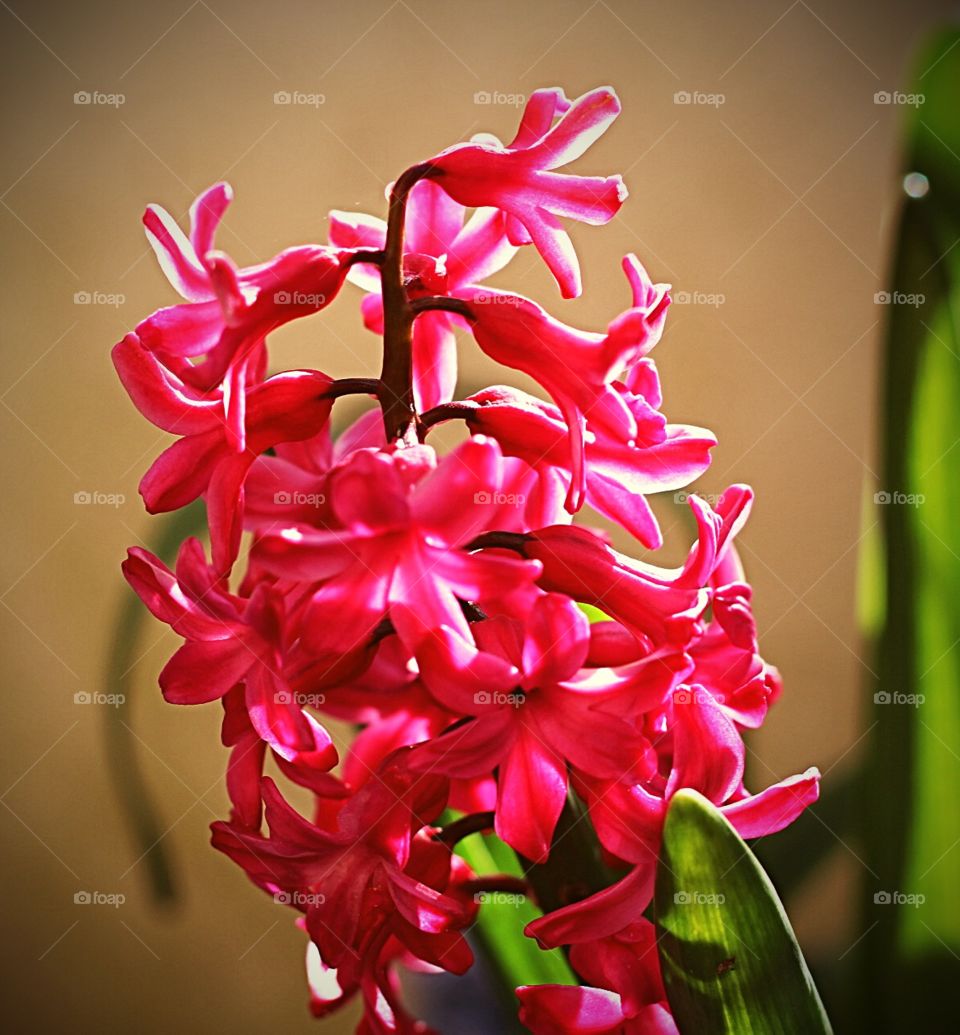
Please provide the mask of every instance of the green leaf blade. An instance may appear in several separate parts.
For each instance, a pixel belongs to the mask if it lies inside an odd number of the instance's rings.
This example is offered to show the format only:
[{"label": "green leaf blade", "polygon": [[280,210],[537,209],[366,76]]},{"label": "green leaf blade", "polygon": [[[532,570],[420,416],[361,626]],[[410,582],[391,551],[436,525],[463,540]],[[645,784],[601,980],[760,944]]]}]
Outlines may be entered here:
[{"label": "green leaf blade", "polygon": [[[491,957],[504,980],[511,988],[522,985],[551,984],[578,984],[562,950],[541,950],[536,941],[523,935],[524,926],[543,914],[529,899],[517,902],[503,903],[495,901],[484,902],[479,911],[477,925],[485,949]],[[520,877],[523,872],[515,853],[496,836],[475,834],[459,842],[456,851],[479,876],[502,874]]]},{"label": "green leaf blade", "polygon": [[710,802],[693,790],[680,790],[672,799],[666,821],[656,881],[655,910],[661,966],[671,1008],[682,1035],[829,1035],[831,1027],[780,900],[758,861],[730,824]]}]

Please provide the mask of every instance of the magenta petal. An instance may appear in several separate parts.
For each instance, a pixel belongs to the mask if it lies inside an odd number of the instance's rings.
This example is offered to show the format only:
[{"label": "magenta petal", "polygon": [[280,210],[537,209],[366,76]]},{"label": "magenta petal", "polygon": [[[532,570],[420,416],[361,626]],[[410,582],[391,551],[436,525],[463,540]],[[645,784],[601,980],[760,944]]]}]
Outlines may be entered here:
[{"label": "magenta petal", "polygon": [[384,334],[383,301],[378,289],[365,296],[361,303],[361,313],[364,326],[373,333],[380,335]]},{"label": "magenta petal", "polygon": [[218,399],[198,399],[145,348],[135,334],[128,334],[112,351],[113,362],[122,383],[138,410],[152,422],[163,430],[181,435],[188,435],[215,429],[219,426],[222,405]]},{"label": "magenta petal", "polygon": [[539,141],[528,148],[527,153],[531,161],[541,164],[543,168],[555,169],[578,159],[609,127],[622,110],[619,99],[612,87],[599,87],[574,100],[556,123]]},{"label": "magenta petal", "polygon": [[498,801],[495,824],[497,835],[522,855],[533,862],[542,861],[548,856],[552,839],[567,794],[567,780],[565,762],[547,747],[527,727],[521,727],[509,753],[501,765],[498,782]]},{"label": "magenta petal", "polygon": [[585,899],[547,914],[527,925],[524,933],[535,938],[543,948],[554,948],[558,946],[592,941],[618,933],[630,924],[642,919],[644,911],[652,899],[655,875],[655,866],[652,860],[649,865],[636,866],[617,883]]},{"label": "magenta petal", "polygon": [[579,263],[571,239],[556,217],[544,208],[535,207],[518,212],[518,217],[528,232],[534,245],[543,258],[558,284],[563,298],[578,298],[582,292],[582,285]]},{"label": "magenta petal", "polygon": [[518,670],[497,655],[477,650],[475,645],[446,627],[442,627],[423,637],[417,648],[416,656],[422,680],[436,699],[455,712],[462,714],[478,714],[478,701],[489,699],[492,691],[505,691],[516,684],[519,677]]},{"label": "magenta petal", "polygon": [[325,584],[312,598],[304,616],[302,635],[306,646],[317,655],[344,655],[363,645],[386,613],[388,602],[387,595],[389,587],[388,577],[382,572],[359,565],[345,570]]},{"label": "magenta petal", "polygon": [[463,911],[454,900],[398,871],[394,871],[389,874],[388,887],[392,898],[403,917],[421,931],[429,933],[438,933],[451,927],[451,920]]},{"label": "magenta petal", "polygon": [[532,612],[528,617],[522,655],[525,687],[548,686],[572,677],[584,664],[589,649],[590,627],[586,615],[571,599],[559,594],[546,594],[539,598]]},{"label": "magenta petal", "polygon": [[228,794],[232,803],[236,820],[250,829],[260,828],[262,805],[260,793],[260,783],[267,744],[251,729],[238,740],[231,749],[226,778]]},{"label": "magenta petal", "polygon": [[477,210],[464,226],[451,247],[447,263],[448,283],[458,286],[469,283],[478,283],[504,268],[518,250],[506,236],[506,218],[502,212],[493,208],[483,208]]},{"label": "magenta petal", "polygon": [[418,549],[411,547],[409,555],[397,564],[389,593],[391,617],[397,632],[407,649],[415,653],[421,642],[435,630],[443,628],[450,629],[466,642],[471,636],[468,624],[458,600],[448,585],[436,577],[433,565],[433,551],[422,547]]},{"label": "magenta petal", "polygon": [[648,549],[658,549],[662,544],[662,535],[657,521],[650,506],[642,493],[632,489],[617,479],[605,476],[604,470],[596,465],[588,465],[586,480],[586,501],[600,513],[618,523]]},{"label": "magenta petal", "polygon": [[617,1035],[624,1031],[625,1018],[619,995],[608,990],[579,986],[543,985],[517,987],[517,995],[521,1002],[520,1021],[534,1035]]},{"label": "magenta petal", "polygon": [[432,573],[444,580],[455,593],[464,599],[480,602],[508,594],[522,585],[531,583],[540,573],[540,565],[536,562],[526,561],[512,556],[481,552],[474,554],[449,550],[437,552],[431,566]]},{"label": "magenta petal", "polygon": [[312,727],[289,689],[280,677],[261,662],[252,667],[246,683],[246,702],[251,721],[260,737],[281,750],[312,751],[316,746]]},{"label": "magenta petal", "polygon": [[396,466],[388,454],[364,450],[353,455],[330,476],[329,488],[336,516],[343,525],[357,531],[369,531],[387,529],[401,525],[408,519],[409,507],[406,498],[406,491]]},{"label": "magenta petal", "polygon": [[213,470],[222,453],[222,439],[219,431],[212,431],[201,435],[194,435],[179,440],[162,452],[141,479],[139,490],[149,513],[163,513],[180,508],[198,498],[206,489]]},{"label": "magenta petal", "polygon": [[[412,758],[412,766],[419,771],[446,775],[466,779],[489,776],[501,761],[512,746],[514,729],[512,719],[507,710],[487,707],[487,713],[480,718],[470,721],[418,746]],[[471,701],[471,710],[477,710],[477,701]]]},{"label": "magenta petal", "polygon": [[682,787],[694,788],[716,804],[724,803],[741,783],[744,769],[744,746],[737,728],[710,693],[702,687],[695,685],[674,692],[674,750],[673,765],[666,791],[667,798]]},{"label": "magenta petal", "polygon": [[722,807],[722,812],[743,838],[756,838],[777,832],[790,824],[810,805],[818,799],[820,775],[818,768],[812,767],[802,774],[793,776],[758,793]]},{"label": "magenta petal", "polygon": [[448,253],[463,224],[465,210],[435,183],[429,180],[420,180],[411,191],[408,202],[405,246],[407,251],[432,256],[441,256]]},{"label": "magenta petal", "polygon": [[142,216],[148,240],[163,271],[174,288],[184,297],[193,301],[209,299],[212,294],[206,273],[191,243],[168,212],[160,206],[149,205]]},{"label": "magenta petal", "polygon": [[213,565],[222,574],[228,573],[239,552],[243,528],[243,485],[247,472],[255,458],[249,451],[229,457],[221,461],[211,475],[206,494],[208,521],[210,533]]},{"label": "magenta petal", "polygon": [[334,210],[329,213],[329,238],[332,245],[343,248],[357,248],[373,250],[382,249],[385,242],[386,224],[383,219],[362,213]]},{"label": "magenta petal", "polygon": [[422,413],[453,398],[457,379],[457,363],[456,338],[447,315],[442,313],[424,313],[415,321],[413,336],[413,370],[415,399],[418,411]]},{"label": "magenta petal", "polygon": [[159,678],[164,698],[173,704],[195,704],[204,703],[220,698],[236,685],[257,661],[243,640],[231,637],[219,640],[186,642],[168,661]]},{"label": "magenta petal", "polygon": [[[218,617],[199,605],[179,575],[175,576],[156,556],[141,548],[130,548],[122,567],[125,577],[154,616],[171,626],[178,635],[192,639],[225,639],[233,635],[237,626],[231,620]],[[213,605],[218,601],[215,594],[206,592],[204,602]],[[190,539],[180,553],[189,551]]]},{"label": "magenta petal", "polygon": [[300,531],[296,529],[289,529],[279,533],[271,533],[262,537],[255,546],[257,560],[270,572],[287,578],[305,580],[325,580],[337,575],[356,562],[358,555],[358,543],[352,534],[333,531]]},{"label": "magenta petal", "polygon": [[224,329],[223,313],[219,302],[215,298],[162,308],[137,325],[136,334],[150,350],[175,356],[190,358],[207,354],[216,346]]},{"label": "magenta petal", "polygon": [[417,485],[412,498],[412,514],[418,525],[449,544],[463,544],[482,530],[488,520],[495,494],[500,487],[502,456],[497,441],[481,436],[474,436],[441,460],[440,464]]},{"label": "magenta petal", "polygon": [[556,87],[536,89],[527,100],[517,133],[509,145],[509,149],[530,148],[551,129],[555,119],[569,111],[571,105],[562,88]]},{"label": "magenta petal", "polygon": [[201,262],[214,245],[215,232],[233,198],[232,188],[225,182],[218,182],[199,195],[192,205],[190,211],[190,239],[195,253]]}]

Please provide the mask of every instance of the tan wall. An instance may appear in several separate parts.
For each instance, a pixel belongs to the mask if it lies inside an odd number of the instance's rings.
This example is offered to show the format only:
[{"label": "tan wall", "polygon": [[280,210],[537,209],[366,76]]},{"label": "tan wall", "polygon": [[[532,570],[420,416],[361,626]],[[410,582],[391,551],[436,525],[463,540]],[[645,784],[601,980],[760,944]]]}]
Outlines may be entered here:
[{"label": "tan wall", "polygon": [[[528,93],[539,85],[562,83],[571,95],[610,81],[624,99],[624,116],[579,167],[590,172],[624,171],[632,196],[611,227],[573,229],[585,270],[585,297],[562,308],[570,321],[599,328],[627,302],[617,262],[630,249],[679,290],[724,295],[723,305],[676,305],[658,355],[670,417],[712,427],[722,442],[703,491],[716,492],[732,480],[752,482],[760,499],[743,542],[766,652],[783,670],[787,691],[763,732],[751,740],[755,784],[816,763],[833,776],[857,757],[864,666],[852,612],[862,484],[872,463],[876,359],[883,309],[872,301],[883,280],[897,180],[897,109],[873,104],[874,91],[898,88],[920,33],[947,7],[930,1],[870,4],[547,2],[252,3],[4,3],[6,144],[2,156],[0,224],[5,235],[3,408],[5,541],[0,618],[6,640],[6,743],[0,762],[3,889],[9,894],[3,972],[13,985],[18,1030],[309,1030],[300,966],[302,941],[288,919],[207,844],[207,824],[225,811],[217,707],[180,710],[162,705],[154,679],[174,640],[154,626],[138,666],[135,717],[146,774],[171,828],[165,838],[179,868],[184,902],[172,913],[152,909],[103,759],[103,708],[73,704],[75,692],[102,690],[111,623],[124,587],[117,568],[127,545],[151,539],[157,526],[138,506],[136,481],[166,439],[136,414],[113,375],[108,349],[137,320],[172,298],[146,247],[139,219],[144,203],[157,200],[181,215],[197,190],[226,175],[238,194],[219,243],[244,264],[324,233],[330,207],[382,211],[383,185],[414,161],[481,128],[510,135],[516,109],[474,104],[474,92]],[[376,372],[375,341],[361,329],[352,288],[326,315],[277,335],[277,365],[318,365],[336,376]],[[850,943],[841,881],[801,901],[798,926],[808,947],[839,955]],[[524,253],[500,280],[561,308],[536,255]],[[72,904],[81,888],[126,895],[120,910]],[[74,105],[73,94],[81,90],[125,93],[122,108]],[[319,109],[274,105],[278,89],[325,94]],[[491,375],[469,342],[462,343],[463,373],[472,385]],[[75,491],[126,494],[120,508],[73,505]],[[725,94],[720,108],[673,103],[682,90]],[[73,304],[80,291],[124,294],[121,306]],[[342,1017],[320,1028],[348,1030]]]}]

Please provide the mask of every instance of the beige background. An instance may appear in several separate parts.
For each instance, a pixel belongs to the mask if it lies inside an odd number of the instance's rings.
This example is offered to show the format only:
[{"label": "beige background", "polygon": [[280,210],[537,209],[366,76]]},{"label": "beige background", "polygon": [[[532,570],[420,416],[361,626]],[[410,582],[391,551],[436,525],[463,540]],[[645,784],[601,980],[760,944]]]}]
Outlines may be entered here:
[{"label": "beige background", "polygon": [[[476,91],[526,94],[539,85],[562,84],[571,96],[606,81],[617,87],[626,110],[579,167],[587,172],[624,172],[632,197],[610,227],[572,229],[585,271],[585,297],[561,310],[569,321],[599,328],[628,301],[618,258],[631,249],[677,290],[723,296],[722,304],[676,305],[657,353],[670,417],[712,427],[722,442],[701,489],[716,493],[732,480],[752,482],[760,498],[743,541],[766,655],[783,669],[787,691],[763,732],[751,739],[755,786],[817,763],[831,778],[856,759],[863,724],[859,700],[870,683],[854,621],[854,580],[864,478],[871,478],[876,360],[883,309],[872,300],[883,279],[898,188],[897,108],[874,104],[874,92],[901,87],[917,39],[947,8],[929,0],[842,5],[784,0],[751,3],[501,2],[480,4],[358,0],[352,3],[50,3],[3,0],[5,145],[0,163],[0,223],[4,232],[2,420],[5,536],[0,617],[5,640],[6,740],[0,763],[3,886],[7,895],[3,972],[13,989],[18,1030],[316,1030],[305,1013],[301,937],[282,913],[207,845],[207,825],[225,812],[217,706],[191,710],[163,706],[154,680],[174,640],[152,625],[138,668],[135,715],[144,767],[169,829],[166,840],[179,869],[184,900],[172,913],[153,909],[102,758],[103,707],[73,704],[76,691],[104,691],[105,652],[116,607],[126,588],[117,570],[126,546],[154,537],[158,524],[139,507],[137,480],[166,439],[136,414],[113,375],[108,349],[129,327],[173,296],[149,255],[139,221],[145,202],[160,201],[180,217],[198,190],[226,175],[238,194],[218,243],[246,265],[287,245],[325,237],[325,211],[333,207],[382,212],[383,185],[410,164],[480,128],[511,136],[517,109],[473,102]],[[326,315],[277,334],[276,366],[316,365],[337,376],[375,373],[377,344],[360,326],[353,288]],[[816,956],[836,959],[855,938],[843,883],[857,863],[842,846],[830,868],[794,905],[801,939]],[[525,251],[498,280],[562,309],[537,257]],[[122,909],[73,905],[78,889],[125,894]],[[466,341],[461,344],[465,382],[474,387],[492,374]],[[73,505],[78,490],[126,494],[120,507]],[[76,90],[125,94],[121,107],[75,105]],[[320,107],[277,106],[280,90],[325,94]],[[674,104],[675,91],[723,93],[720,107]],[[123,305],[75,305],[75,292],[121,294]],[[676,525],[671,560],[688,533]],[[348,1031],[346,1017],[320,1027]]]}]

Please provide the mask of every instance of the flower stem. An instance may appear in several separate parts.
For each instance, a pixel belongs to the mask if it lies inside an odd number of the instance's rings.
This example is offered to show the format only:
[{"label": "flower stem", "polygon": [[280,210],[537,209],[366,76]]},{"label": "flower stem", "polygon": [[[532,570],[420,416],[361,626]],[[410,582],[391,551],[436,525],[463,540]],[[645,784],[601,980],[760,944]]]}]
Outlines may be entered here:
[{"label": "flower stem", "polygon": [[324,393],[324,397],[334,399],[349,395],[364,394],[378,396],[380,385],[376,379],[370,378],[354,377],[356,378],[345,378],[334,380]]},{"label": "flower stem", "polygon": [[383,358],[380,399],[386,435],[388,442],[399,441],[409,445],[417,444],[417,420],[412,381],[412,336],[415,311],[407,297],[404,281],[403,260],[403,246],[406,206],[410,191],[417,182],[430,172],[430,164],[418,164],[405,171],[394,184],[390,195],[387,230],[380,268],[384,321]]},{"label": "flower stem", "polygon": [[495,530],[482,533],[465,545],[464,550],[472,552],[482,549],[495,548],[512,550],[525,557],[525,545],[531,538],[529,534]]},{"label": "flower stem", "polygon": [[479,405],[471,401],[451,401],[451,402],[438,405],[420,415],[420,429],[421,439],[425,438],[428,431],[437,424],[456,419],[462,419],[469,424],[470,417],[478,411]]},{"label": "flower stem", "polygon": [[418,315],[423,312],[436,311],[443,311],[457,314],[468,320],[472,321],[476,318],[468,303],[461,299],[444,296],[428,296],[415,299],[410,302],[410,307],[414,314]]},{"label": "flower stem", "polygon": [[465,890],[469,893],[499,893],[528,896],[530,890],[528,882],[522,878],[506,874],[479,877],[465,882]]},{"label": "flower stem", "polygon": [[435,839],[452,848],[462,839],[472,834],[492,830],[494,821],[494,813],[490,811],[467,814],[444,827],[435,834]]}]

